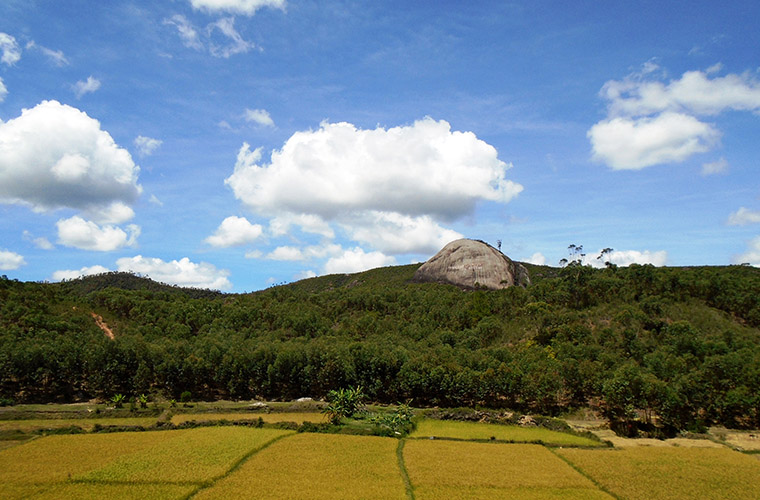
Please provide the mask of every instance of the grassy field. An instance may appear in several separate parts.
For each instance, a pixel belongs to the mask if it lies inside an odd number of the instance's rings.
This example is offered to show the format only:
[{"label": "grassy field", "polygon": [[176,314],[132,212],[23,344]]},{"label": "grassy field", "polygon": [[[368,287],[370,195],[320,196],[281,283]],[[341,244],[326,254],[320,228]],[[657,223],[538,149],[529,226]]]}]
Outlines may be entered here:
[{"label": "grassy field", "polygon": [[[541,429],[445,421],[423,420],[413,439],[402,440],[368,436],[304,433],[276,429],[233,426],[198,427],[194,429],[42,436],[0,450],[0,499],[158,499],[162,500],[259,498],[264,499],[406,499],[427,500],[460,498],[475,499],[645,499],[756,499],[760,477],[760,459],[728,449],[642,447],[617,450],[565,447],[590,444],[570,435]],[[568,439],[560,448],[531,444],[511,444],[503,441],[556,442],[562,437]],[[274,414],[233,414],[240,416],[280,418]],[[429,434],[457,439],[422,439]],[[484,443],[497,431],[497,441]]]},{"label": "grassy field", "polygon": [[742,454],[728,449],[698,448],[659,448],[640,447],[621,450],[591,450],[569,449],[555,450],[558,454],[605,488],[622,498],[634,500],[655,498],[665,500],[707,499],[722,500],[757,500],[760,495],[760,461],[751,456]]},{"label": "grassy field", "polygon": [[612,499],[609,495],[599,490],[593,483],[545,448],[539,445],[519,444],[473,443],[452,441],[409,440],[403,450],[404,459],[417,500],[462,498],[475,499],[530,499],[551,498],[590,499]]},{"label": "grassy field", "polygon": [[[103,498],[99,492],[111,489],[116,485],[148,484],[155,488],[155,498],[179,498],[222,476],[249,455],[273,440],[291,433],[272,429],[252,429],[240,427],[216,427],[174,431],[47,436],[0,452],[0,483],[3,487],[0,497],[10,499],[32,498],[36,494],[48,495],[52,498],[83,498],[88,496]],[[131,498],[130,490],[139,499],[138,489],[127,487],[124,492],[125,498]]]},{"label": "grassy field", "polygon": [[320,434],[299,434],[277,442],[253,457],[238,470],[211,488],[203,491],[195,498],[199,500],[253,498],[265,500],[306,498],[315,500],[392,499],[406,499],[405,488],[396,461],[397,440],[389,438]]},{"label": "grassy field", "polygon": [[274,412],[272,413],[215,413],[193,414],[183,414],[175,415],[171,418],[171,422],[176,425],[180,425],[184,423],[192,421],[199,422],[208,422],[225,420],[230,421],[257,420],[260,418],[266,423],[293,422],[300,425],[305,422],[322,423],[327,421],[324,414],[313,412]]},{"label": "grassy field", "polygon": [[605,446],[598,441],[578,436],[537,427],[525,427],[445,420],[424,419],[418,423],[417,429],[409,436],[413,438],[435,437],[468,440],[494,440],[525,443],[541,443],[562,446]]},{"label": "grassy field", "polygon": [[53,429],[58,429],[75,426],[81,428],[86,431],[91,431],[95,425],[108,426],[139,426],[146,427],[156,424],[157,417],[125,417],[123,418],[106,418],[46,419],[1,420],[0,421],[0,431],[5,430],[19,430],[25,432],[31,432],[36,430]]}]

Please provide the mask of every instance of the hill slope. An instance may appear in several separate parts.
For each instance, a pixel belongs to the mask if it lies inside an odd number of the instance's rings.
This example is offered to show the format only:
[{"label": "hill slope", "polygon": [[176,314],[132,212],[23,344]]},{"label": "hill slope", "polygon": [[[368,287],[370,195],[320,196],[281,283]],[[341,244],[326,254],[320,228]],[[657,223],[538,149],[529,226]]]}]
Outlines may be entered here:
[{"label": "hill slope", "polygon": [[[410,283],[418,265],[382,268],[356,274],[324,276],[245,295],[211,293],[168,287],[134,276],[93,277],[60,284],[22,283],[0,279],[0,389],[2,397],[19,401],[38,401],[159,392],[175,398],[185,390],[197,397],[269,398],[322,397],[331,389],[360,384],[375,401],[456,406],[482,404],[551,413],[589,404],[598,406],[612,421],[631,422],[657,415],[657,423],[671,429],[694,428],[716,422],[735,427],[760,426],[760,270],[741,266],[678,268],[635,266],[600,270],[574,265],[560,269],[526,264],[533,285],[493,291],[462,290],[450,285]],[[91,317],[99,314],[116,335],[109,340]]]}]

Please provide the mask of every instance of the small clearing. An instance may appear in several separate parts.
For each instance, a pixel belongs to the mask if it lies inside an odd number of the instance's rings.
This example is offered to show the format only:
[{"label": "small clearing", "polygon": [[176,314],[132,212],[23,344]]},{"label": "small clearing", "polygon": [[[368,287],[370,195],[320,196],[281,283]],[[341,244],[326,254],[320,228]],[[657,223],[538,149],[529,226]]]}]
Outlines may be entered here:
[{"label": "small clearing", "polygon": [[115,340],[115,336],[113,332],[109,326],[105,322],[102,317],[103,316],[98,315],[94,312],[92,312],[91,315],[95,321],[97,326],[104,332],[106,336],[112,340]]}]

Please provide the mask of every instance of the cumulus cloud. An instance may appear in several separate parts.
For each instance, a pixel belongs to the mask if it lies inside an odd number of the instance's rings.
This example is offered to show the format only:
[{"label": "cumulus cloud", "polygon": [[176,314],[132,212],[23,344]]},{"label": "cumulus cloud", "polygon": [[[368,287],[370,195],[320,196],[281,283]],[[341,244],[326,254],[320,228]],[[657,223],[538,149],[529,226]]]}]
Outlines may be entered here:
[{"label": "cumulus cloud", "polygon": [[240,148],[233,174],[225,181],[233,190],[235,196],[256,213],[271,217],[272,234],[283,234],[292,225],[298,225],[303,231],[316,233],[331,238],[334,233],[331,224],[336,224],[357,241],[389,253],[426,253],[461,235],[440,225],[471,214],[479,201],[508,202],[522,190],[522,186],[505,178],[505,172],[512,166],[499,159],[496,149],[469,132],[452,131],[449,123],[426,118],[408,126],[362,130],[349,123],[322,123],[319,129],[294,133],[280,150],[272,151],[269,164],[262,162],[262,148],[251,150],[247,143]]},{"label": "cumulus cloud", "polygon": [[316,272],[312,270],[304,270],[294,275],[293,279],[297,281],[300,280],[312,278],[317,276]]},{"label": "cumulus cloud", "polygon": [[[628,266],[632,264],[651,264],[658,267],[666,264],[668,256],[666,251],[652,251],[646,250],[642,251],[634,250],[625,250],[621,251],[613,251],[606,255],[604,260],[621,267]],[[604,267],[604,262],[599,258],[587,256],[585,263],[597,267]],[[600,249],[597,255],[602,252]]]},{"label": "cumulus cloud", "polygon": [[702,175],[706,176],[709,175],[714,175],[724,173],[727,171],[729,166],[727,161],[725,158],[721,158],[714,162],[710,162],[702,164]]},{"label": "cumulus cloud", "polygon": [[301,250],[298,248],[290,246],[280,246],[268,254],[267,254],[266,258],[271,260],[286,261],[297,261],[304,260],[305,257]]},{"label": "cumulus cloud", "polygon": [[90,75],[85,81],[79,81],[72,86],[77,97],[80,98],[84,95],[88,93],[93,93],[97,91],[101,86],[101,82],[97,79]]},{"label": "cumulus cloud", "polygon": [[532,254],[525,262],[537,265],[546,265],[547,259],[542,253],[539,252]]},{"label": "cumulus cloud", "polygon": [[140,227],[133,224],[127,225],[127,231],[112,225],[105,225],[101,226],[91,221],[85,220],[77,215],[67,219],[61,219],[56,224],[58,231],[58,242],[65,246],[86,250],[101,251],[113,251],[128,246],[134,246],[140,233]]},{"label": "cumulus cloud", "polygon": [[727,220],[728,225],[738,225],[740,226],[757,223],[760,223],[760,211],[755,211],[748,209],[744,207],[740,207],[737,212],[731,214]]},{"label": "cumulus cloud", "polygon": [[317,131],[296,132],[279,151],[273,151],[269,165],[258,165],[261,155],[260,149],[251,152],[249,144],[244,144],[239,153],[234,173],[226,181],[240,200],[257,211],[317,214],[324,219],[331,219],[346,211],[373,210],[454,218],[471,213],[479,200],[508,202],[522,190],[522,186],[506,179],[505,172],[511,166],[498,159],[496,149],[469,132],[452,132],[448,123],[427,118],[412,125],[387,129],[361,130],[348,123],[322,123]]},{"label": "cumulus cloud", "polygon": [[140,156],[148,156],[152,154],[157,148],[161,146],[162,142],[161,140],[140,135],[135,138],[134,143],[137,149]]},{"label": "cumulus cloud", "polygon": [[195,263],[191,261],[186,257],[179,260],[174,260],[167,262],[159,258],[149,258],[139,255],[129,258],[121,258],[117,260],[118,271],[139,273],[144,276],[148,276],[155,281],[186,287],[201,288],[220,290],[228,290],[233,286],[228,278],[229,271],[217,268],[213,265],[205,262]]},{"label": "cumulus cloud", "polygon": [[8,91],[6,87],[2,78],[0,76],[0,102],[3,102],[8,93]]},{"label": "cumulus cloud", "polygon": [[26,265],[25,259],[20,255],[14,252],[6,250],[0,250],[0,270],[15,270],[24,265]]},{"label": "cumulus cloud", "polygon": [[720,134],[716,129],[689,115],[667,112],[654,117],[634,119],[619,117],[597,123],[589,130],[588,135],[593,145],[593,158],[606,164],[616,170],[629,169],[635,170],[658,164],[683,161],[694,154],[708,151],[718,142]]},{"label": "cumulus cloud", "polygon": [[252,224],[244,217],[231,216],[224,219],[213,235],[210,236],[203,241],[215,247],[225,247],[237,246],[252,242],[262,234],[263,230],[261,225],[257,224]]},{"label": "cumulus cloud", "polygon": [[331,240],[335,235],[334,231],[326,221],[317,215],[311,214],[285,214],[271,219],[269,230],[275,236],[281,236],[287,234],[292,225],[296,225],[304,232],[323,236]]},{"label": "cumulus cloud", "polygon": [[35,237],[32,233],[25,229],[22,233],[24,240],[32,242],[35,246],[35,247],[46,250],[50,250],[54,249],[54,245],[45,237]]},{"label": "cumulus cloud", "polygon": [[[718,145],[720,133],[713,125],[701,121],[698,117],[717,115],[726,111],[759,111],[760,107],[760,82],[749,73],[714,76],[721,68],[719,64],[704,71],[690,71],[683,74],[680,79],[664,82],[656,79],[658,66],[649,61],[644,69],[621,80],[612,80],[605,83],[599,95],[607,101],[608,117],[592,127],[587,134],[592,146],[593,158],[615,169],[639,169],[658,164],[680,162],[695,154],[709,151]],[[703,174],[707,175],[725,170],[725,160],[703,166]]]},{"label": "cumulus cloud", "polygon": [[374,268],[395,265],[397,261],[391,256],[387,256],[382,253],[376,251],[367,253],[362,249],[356,246],[356,248],[344,250],[342,254],[331,258],[325,263],[324,270],[326,274],[346,274],[358,272]]},{"label": "cumulus cloud", "polygon": [[8,66],[13,65],[21,59],[21,49],[14,37],[4,32],[0,32],[0,61]]},{"label": "cumulus cloud", "polygon": [[78,109],[52,101],[44,101],[33,108],[23,110],[21,116],[0,124],[0,202],[26,204],[36,211],[46,211],[61,208],[71,208],[85,211],[89,217],[104,222],[123,222],[134,214],[129,207],[140,195],[142,188],[137,182],[139,170],[126,150],[118,146],[107,131],[102,130],[99,122]]},{"label": "cumulus cloud", "polygon": [[100,265],[94,265],[96,266],[84,267],[78,270],[59,270],[54,272],[52,276],[52,280],[55,281],[71,280],[86,276],[101,274],[110,272],[110,269]]},{"label": "cumulus cloud", "polygon": [[284,10],[286,5],[286,0],[190,0],[193,8],[204,10],[210,12],[217,12],[222,11],[237,14],[241,14],[250,16],[256,13],[260,8],[267,7],[282,9]]},{"label": "cumulus cloud", "polygon": [[251,122],[257,123],[258,125],[265,126],[274,127],[274,122],[271,117],[268,111],[261,109],[245,109],[245,117],[246,121]]},{"label": "cumulus cloud", "polygon": [[414,217],[392,212],[371,211],[344,225],[346,230],[351,236],[353,240],[365,243],[386,254],[424,253],[435,253],[448,243],[465,236],[453,230],[442,227],[427,215]]},{"label": "cumulus cloud", "polygon": [[731,263],[740,264],[748,263],[753,266],[760,267],[760,236],[758,236],[749,241],[747,250],[743,253],[734,257]]}]

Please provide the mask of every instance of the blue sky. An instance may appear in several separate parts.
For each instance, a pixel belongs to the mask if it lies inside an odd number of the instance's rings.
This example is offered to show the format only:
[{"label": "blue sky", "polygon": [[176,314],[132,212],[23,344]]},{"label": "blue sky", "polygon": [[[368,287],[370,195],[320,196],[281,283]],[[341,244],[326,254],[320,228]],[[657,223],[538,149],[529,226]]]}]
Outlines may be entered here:
[{"label": "blue sky", "polygon": [[755,2],[443,2],[359,2],[282,0],[66,1],[4,0],[0,12],[0,273],[22,280],[57,280],[111,270],[131,270],[164,282],[242,292],[311,276],[426,260],[450,240],[464,236],[502,244],[502,251],[517,260],[558,265],[570,244],[583,245],[589,264],[606,247],[617,264],[693,265],[760,264],[760,177],[757,173],[760,131],[760,6]]}]

